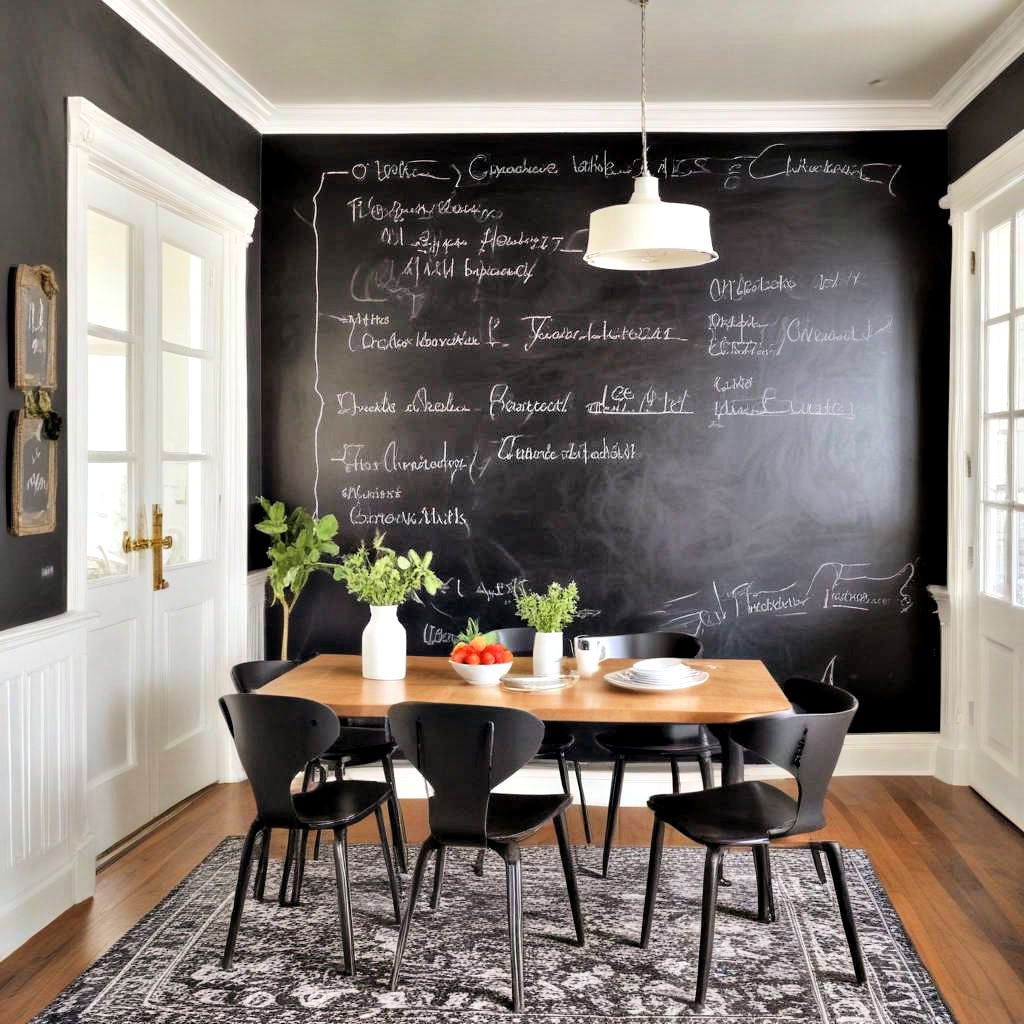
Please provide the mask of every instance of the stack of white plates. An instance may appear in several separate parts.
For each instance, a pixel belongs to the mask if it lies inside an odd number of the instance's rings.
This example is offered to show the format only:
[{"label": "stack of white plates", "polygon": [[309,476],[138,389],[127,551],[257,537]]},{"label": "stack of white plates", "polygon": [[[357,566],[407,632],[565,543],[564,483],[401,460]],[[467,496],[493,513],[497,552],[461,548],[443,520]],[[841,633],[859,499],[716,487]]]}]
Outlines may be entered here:
[{"label": "stack of white plates", "polygon": [[631,668],[607,674],[605,678],[611,684],[634,691],[663,692],[676,690],[700,684],[708,678],[708,672],[693,668],[677,658],[655,658],[638,661]]}]

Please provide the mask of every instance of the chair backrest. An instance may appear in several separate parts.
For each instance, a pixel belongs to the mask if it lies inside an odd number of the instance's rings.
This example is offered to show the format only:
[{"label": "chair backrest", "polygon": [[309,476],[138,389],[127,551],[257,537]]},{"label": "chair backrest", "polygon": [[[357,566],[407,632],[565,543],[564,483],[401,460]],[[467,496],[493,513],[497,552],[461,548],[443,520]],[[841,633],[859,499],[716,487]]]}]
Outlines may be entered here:
[{"label": "chair backrest", "polygon": [[250,693],[260,689],[272,681],[295,667],[297,662],[286,660],[261,660],[242,663],[233,666],[231,670],[231,678],[237,693]]},{"label": "chair backrest", "polygon": [[282,696],[243,693],[221,696],[219,704],[252,788],[260,820],[279,824],[297,821],[291,795],[291,782],[307,762],[324,752],[338,737],[340,729],[338,718],[329,707],[308,699]]},{"label": "chair backrest", "polygon": [[824,801],[847,731],[859,705],[856,698],[846,691],[829,684],[802,678],[791,678],[780,686],[793,707],[793,714],[760,717],[737,723],[730,727],[730,735],[738,743],[784,770],[796,779],[799,791],[797,816],[784,834],[793,835],[815,831],[824,825]]},{"label": "chair backrest", "polygon": [[529,712],[511,708],[412,702],[404,702],[390,708],[388,717],[395,738],[405,754],[432,786],[434,793],[429,802],[429,821],[432,835],[439,841],[461,845],[481,846],[485,843],[490,791],[535,757],[544,735],[544,724]]},{"label": "chair backrest", "polygon": [[702,644],[698,638],[686,633],[664,631],[593,637],[604,644],[608,659],[635,659],[661,657],[695,658],[701,656]]},{"label": "chair backrest", "polygon": [[501,643],[515,655],[524,655],[532,652],[535,634],[535,630],[528,627],[512,627],[495,630],[497,642]]}]

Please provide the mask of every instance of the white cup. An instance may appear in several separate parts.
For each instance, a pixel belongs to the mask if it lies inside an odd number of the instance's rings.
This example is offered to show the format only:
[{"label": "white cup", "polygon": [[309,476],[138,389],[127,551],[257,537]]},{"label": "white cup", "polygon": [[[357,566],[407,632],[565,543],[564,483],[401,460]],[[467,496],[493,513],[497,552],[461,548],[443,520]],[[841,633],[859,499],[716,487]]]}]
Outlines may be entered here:
[{"label": "white cup", "polygon": [[603,642],[593,637],[579,636],[573,639],[573,649],[579,673],[584,676],[590,676],[597,672],[601,663],[606,658],[606,650]]}]

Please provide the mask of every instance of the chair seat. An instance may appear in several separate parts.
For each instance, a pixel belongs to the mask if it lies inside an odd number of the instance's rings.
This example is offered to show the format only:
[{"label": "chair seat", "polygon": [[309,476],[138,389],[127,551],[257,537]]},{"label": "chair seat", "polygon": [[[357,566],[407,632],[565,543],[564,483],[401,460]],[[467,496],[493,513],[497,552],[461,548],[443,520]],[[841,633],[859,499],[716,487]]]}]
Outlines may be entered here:
[{"label": "chair seat", "polygon": [[348,780],[327,782],[307,792],[293,794],[293,802],[297,816],[303,823],[315,828],[346,827],[360,820],[387,800],[391,788],[384,783]]},{"label": "chair seat", "polygon": [[532,795],[526,794],[503,794],[493,793],[488,804],[487,830],[488,838],[501,841],[518,839],[531,834],[571,805],[572,799],[570,795],[561,793]]},{"label": "chair seat", "polygon": [[363,727],[345,726],[340,729],[339,737],[320,758],[326,761],[341,761],[349,765],[356,765],[372,763],[381,759],[394,751],[397,745],[383,729]]},{"label": "chair seat", "polygon": [[787,832],[796,818],[797,804],[789,795],[766,782],[750,781],[693,793],[657,795],[649,799],[648,806],[657,817],[686,836],[704,845],[740,845],[756,843]]},{"label": "chair seat", "polygon": [[698,726],[652,725],[653,726],[623,727],[596,734],[596,741],[613,755],[635,760],[647,758],[667,758],[693,756],[704,753],[716,753],[720,750],[717,743],[705,741]]}]

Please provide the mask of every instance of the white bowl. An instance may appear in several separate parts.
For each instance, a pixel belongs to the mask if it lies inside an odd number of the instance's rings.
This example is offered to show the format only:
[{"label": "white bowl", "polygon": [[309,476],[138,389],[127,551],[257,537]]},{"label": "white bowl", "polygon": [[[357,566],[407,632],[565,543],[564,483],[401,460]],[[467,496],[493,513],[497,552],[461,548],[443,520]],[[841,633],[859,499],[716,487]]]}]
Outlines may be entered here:
[{"label": "white bowl", "polygon": [[470,665],[449,660],[449,664],[462,679],[471,685],[482,686],[497,685],[501,679],[512,667],[512,662],[490,664]]}]

